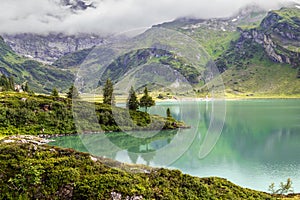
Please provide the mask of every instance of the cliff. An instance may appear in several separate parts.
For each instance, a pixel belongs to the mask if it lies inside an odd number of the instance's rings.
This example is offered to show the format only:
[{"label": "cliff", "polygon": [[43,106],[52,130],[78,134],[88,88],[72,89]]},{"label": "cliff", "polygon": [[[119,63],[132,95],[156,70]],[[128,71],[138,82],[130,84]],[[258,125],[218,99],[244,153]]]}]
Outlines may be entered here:
[{"label": "cliff", "polygon": [[103,44],[105,42],[104,37],[98,35],[90,34],[66,35],[62,33],[51,33],[46,35],[42,35],[27,33],[21,33],[23,34],[7,35],[3,35],[3,37],[6,42],[15,52],[19,54],[33,59],[38,61],[45,62],[49,64],[53,63],[59,58],[67,54],[77,51],[91,48],[91,47]]}]

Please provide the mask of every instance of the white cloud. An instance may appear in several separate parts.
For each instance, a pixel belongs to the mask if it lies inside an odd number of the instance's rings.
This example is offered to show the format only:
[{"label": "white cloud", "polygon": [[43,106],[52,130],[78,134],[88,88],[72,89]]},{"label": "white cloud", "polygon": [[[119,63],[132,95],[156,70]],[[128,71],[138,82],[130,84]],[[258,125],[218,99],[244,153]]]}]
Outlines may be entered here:
[{"label": "white cloud", "polygon": [[[209,0],[211,1],[203,0],[136,0],[94,0],[96,8],[92,8],[82,11],[73,12],[68,8],[59,4],[60,0],[1,0],[0,15],[0,33],[37,32],[37,33],[60,32],[67,32],[71,33],[80,32],[91,32],[98,33],[123,31],[140,27],[149,27],[155,24],[172,20],[179,17],[190,16],[202,18],[227,16],[235,12],[240,8],[251,3],[255,3],[260,5],[267,9],[278,8],[278,4],[287,2],[287,0]],[[300,0],[296,1],[300,3]]]}]

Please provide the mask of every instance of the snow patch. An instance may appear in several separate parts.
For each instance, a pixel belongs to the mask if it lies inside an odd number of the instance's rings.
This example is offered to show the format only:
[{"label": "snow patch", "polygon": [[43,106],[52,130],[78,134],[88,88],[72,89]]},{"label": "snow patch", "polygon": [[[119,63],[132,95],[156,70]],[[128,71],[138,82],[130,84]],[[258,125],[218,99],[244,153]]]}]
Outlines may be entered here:
[{"label": "snow patch", "polygon": [[29,55],[25,55],[25,57],[32,59],[33,59],[33,56]]}]

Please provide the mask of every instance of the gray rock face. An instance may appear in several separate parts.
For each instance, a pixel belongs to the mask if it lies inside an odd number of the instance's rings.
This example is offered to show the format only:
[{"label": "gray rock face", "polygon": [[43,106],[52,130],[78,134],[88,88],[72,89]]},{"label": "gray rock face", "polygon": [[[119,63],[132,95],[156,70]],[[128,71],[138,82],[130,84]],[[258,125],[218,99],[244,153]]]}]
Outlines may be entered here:
[{"label": "gray rock face", "polygon": [[286,40],[297,41],[299,42],[300,38],[300,29],[299,31],[300,23],[300,19],[295,17],[291,18],[289,23],[282,17],[277,14],[278,13],[273,12],[269,12],[268,16],[263,20],[260,27],[265,30],[272,32],[272,35],[276,35]]},{"label": "gray rock face", "polygon": [[267,16],[261,23],[260,28],[256,28],[248,30],[240,30],[241,36],[237,45],[241,47],[246,40],[251,40],[252,42],[260,44],[264,49],[269,58],[274,61],[280,63],[284,63],[292,65],[295,67],[299,67],[299,54],[287,48],[289,45],[299,47],[300,35],[300,22],[298,25],[298,19],[294,17],[293,22],[284,20],[281,16],[274,12],[269,12]]},{"label": "gray rock face", "polygon": [[53,33],[46,35],[40,35],[36,34],[24,33],[25,34],[7,35],[2,35],[5,41],[15,52],[19,54],[33,59],[39,61],[51,64],[59,58],[66,54],[76,51],[93,47],[105,43],[104,37],[96,35],[90,34],[66,35],[61,33],[57,34]]},{"label": "gray rock face", "polygon": [[241,46],[242,46],[244,41],[249,39],[258,44],[262,45],[265,50],[265,51],[270,58],[272,60],[276,62],[282,63],[286,63],[291,64],[290,61],[290,59],[286,57],[284,57],[284,55],[277,54],[275,50],[277,46],[269,35],[267,35],[261,31],[254,29],[247,31],[243,31],[239,40],[238,44],[236,45]]}]

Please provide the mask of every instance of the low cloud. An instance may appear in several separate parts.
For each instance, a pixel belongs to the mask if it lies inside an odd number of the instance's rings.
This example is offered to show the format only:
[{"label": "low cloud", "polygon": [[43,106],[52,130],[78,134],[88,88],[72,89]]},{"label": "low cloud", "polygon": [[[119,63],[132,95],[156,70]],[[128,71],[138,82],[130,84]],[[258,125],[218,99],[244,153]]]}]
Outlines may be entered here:
[{"label": "low cloud", "polygon": [[[92,33],[105,33],[125,31],[142,27],[150,27],[155,24],[173,20],[180,17],[195,17],[199,18],[222,17],[229,16],[237,12],[240,8],[249,4],[257,4],[266,9],[273,9],[281,6],[288,2],[287,0],[213,0],[208,1],[204,0],[187,0],[183,1],[169,0],[92,0],[94,7],[89,7],[84,10],[72,10],[70,6],[62,5],[60,0],[44,0],[40,1],[34,0],[2,0],[0,10],[0,33],[22,33],[27,32],[45,34],[51,32],[58,32],[75,33],[79,32]],[[300,4],[300,0],[294,1]]]}]

